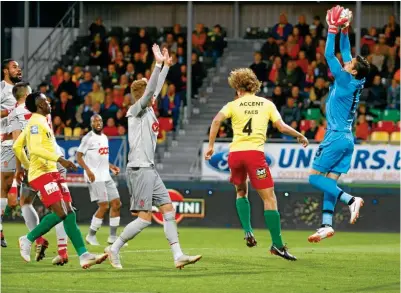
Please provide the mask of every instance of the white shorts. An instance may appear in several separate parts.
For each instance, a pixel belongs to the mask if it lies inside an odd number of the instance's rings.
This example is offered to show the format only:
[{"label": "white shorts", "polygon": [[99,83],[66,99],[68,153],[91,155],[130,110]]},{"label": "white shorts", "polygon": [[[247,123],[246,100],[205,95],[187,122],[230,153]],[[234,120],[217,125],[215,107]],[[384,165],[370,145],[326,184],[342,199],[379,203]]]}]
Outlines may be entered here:
[{"label": "white shorts", "polygon": [[91,202],[109,202],[115,199],[121,198],[120,197],[115,183],[112,179],[108,181],[98,182],[89,183],[89,190],[90,194]]}]

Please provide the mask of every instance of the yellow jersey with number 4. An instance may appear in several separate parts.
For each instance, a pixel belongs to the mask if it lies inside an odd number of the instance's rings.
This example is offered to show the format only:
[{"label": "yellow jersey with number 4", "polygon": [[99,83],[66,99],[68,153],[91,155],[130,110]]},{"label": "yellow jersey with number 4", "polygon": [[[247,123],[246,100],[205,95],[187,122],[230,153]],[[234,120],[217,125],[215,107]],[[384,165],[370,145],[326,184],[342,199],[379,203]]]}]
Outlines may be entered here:
[{"label": "yellow jersey with number 4", "polygon": [[234,135],[232,143],[230,145],[230,152],[239,151],[256,150],[264,152],[264,145],[266,141],[266,136],[269,119],[273,123],[281,119],[280,113],[277,110],[276,106],[270,101],[264,98],[249,94],[244,96],[226,104],[220,112],[224,114],[226,118],[231,118],[232,126]]}]

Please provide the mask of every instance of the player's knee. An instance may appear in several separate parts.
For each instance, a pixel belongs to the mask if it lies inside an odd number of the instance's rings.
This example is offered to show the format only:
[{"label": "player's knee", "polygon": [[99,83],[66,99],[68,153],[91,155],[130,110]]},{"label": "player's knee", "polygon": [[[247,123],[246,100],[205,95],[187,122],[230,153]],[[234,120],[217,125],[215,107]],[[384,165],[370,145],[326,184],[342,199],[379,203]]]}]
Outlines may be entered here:
[{"label": "player's knee", "polygon": [[99,209],[104,212],[108,211],[109,207],[109,203],[107,202],[102,202],[97,205],[99,205]]},{"label": "player's knee", "polygon": [[119,199],[115,199],[117,200],[114,200],[110,202],[111,208],[112,210],[116,211],[120,210],[121,206],[121,201]]},{"label": "player's knee", "polygon": [[164,221],[175,221],[175,216],[176,214],[174,209],[168,212],[163,213],[163,217]]}]

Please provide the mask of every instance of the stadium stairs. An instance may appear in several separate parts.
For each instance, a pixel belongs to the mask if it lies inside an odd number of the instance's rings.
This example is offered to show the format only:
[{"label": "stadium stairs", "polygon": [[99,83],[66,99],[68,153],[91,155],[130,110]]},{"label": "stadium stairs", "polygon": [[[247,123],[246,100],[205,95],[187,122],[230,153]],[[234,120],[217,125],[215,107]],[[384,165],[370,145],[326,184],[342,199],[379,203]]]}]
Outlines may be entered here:
[{"label": "stadium stairs", "polygon": [[208,70],[208,75],[199,91],[199,98],[193,106],[193,109],[189,123],[185,125],[184,129],[180,130],[178,135],[172,146],[164,156],[162,164],[158,164],[158,168],[161,175],[164,179],[184,179],[196,178],[199,176],[198,169],[194,167],[197,164],[203,141],[208,138],[207,132],[213,118],[222,107],[228,102],[233,100],[235,94],[233,89],[230,88],[227,81],[228,74],[233,69],[241,67],[249,67],[253,60],[253,51],[260,48],[260,42],[255,42],[248,40],[228,40],[228,45],[223,56],[219,61],[216,67]]}]

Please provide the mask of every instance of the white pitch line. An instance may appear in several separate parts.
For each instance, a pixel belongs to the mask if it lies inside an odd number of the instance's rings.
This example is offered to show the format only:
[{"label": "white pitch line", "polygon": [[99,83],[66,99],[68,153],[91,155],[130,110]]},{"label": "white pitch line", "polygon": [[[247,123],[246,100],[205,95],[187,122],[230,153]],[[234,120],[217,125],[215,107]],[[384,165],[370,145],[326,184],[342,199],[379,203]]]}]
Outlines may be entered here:
[{"label": "white pitch line", "polygon": [[[88,290],[82,289],[75,289],[77,290],[69,289],[61,289],[51,288],[52,292],[74,292],[93,293],[110,293],[110,291]],[[123,291],[113,291],[113,293],[153,293],[155,292],[151,292]],[[1,289],[22,290],[27,290],[27,288],[19,287],[4,287]],[[34,288],[30,287],[29,290],[29,292],[33,291],[42,292],[43,290],[43,288]],[[23,291],[18,291],[21,292]]]}]

